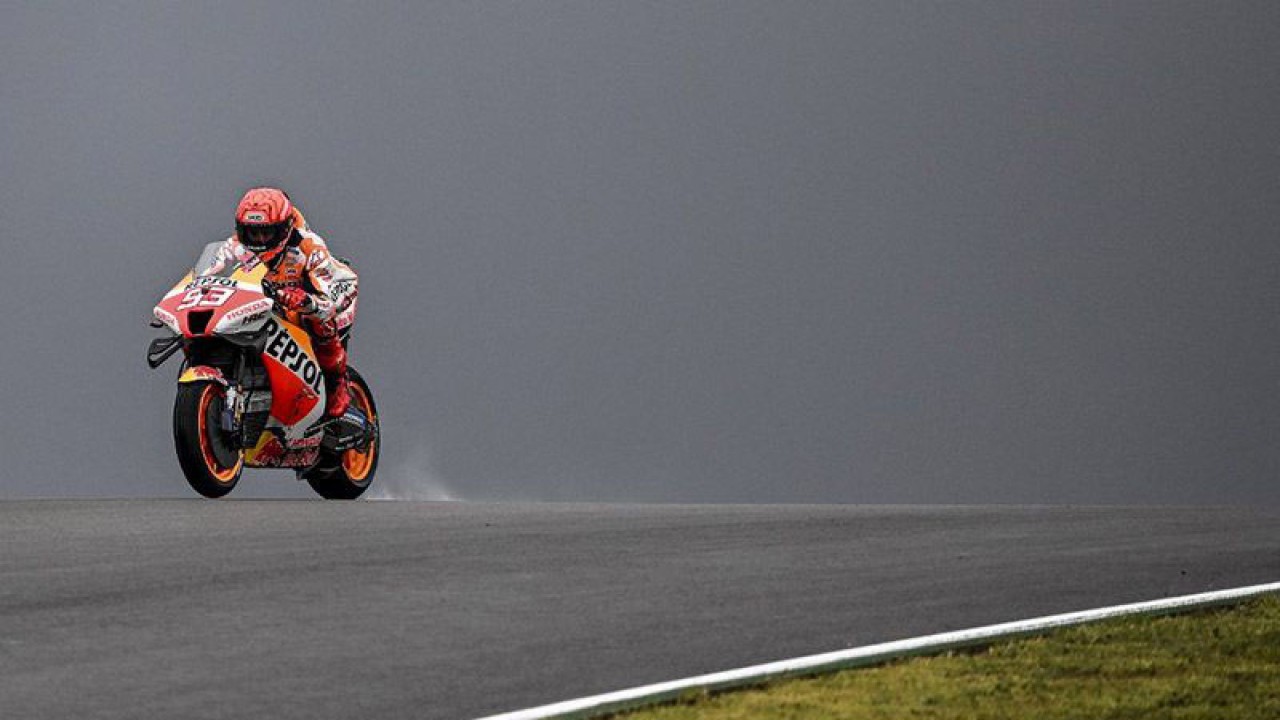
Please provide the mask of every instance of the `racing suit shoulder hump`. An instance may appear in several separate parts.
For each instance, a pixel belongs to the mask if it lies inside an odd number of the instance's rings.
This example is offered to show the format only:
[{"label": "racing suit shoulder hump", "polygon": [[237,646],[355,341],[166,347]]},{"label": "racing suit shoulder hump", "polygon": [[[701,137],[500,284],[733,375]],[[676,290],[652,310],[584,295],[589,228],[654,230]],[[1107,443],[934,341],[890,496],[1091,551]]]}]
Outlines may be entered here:
[{"label": "racing suit shoulder hump", "polygon": [[298,230],[299,240],[296,247],[305,260],[305,273],[311,287],[315,289],[316,316],[325,321],[346,310],[355,300],[358,278],[351,268],[333,256],[323,238],[310,230]]}]

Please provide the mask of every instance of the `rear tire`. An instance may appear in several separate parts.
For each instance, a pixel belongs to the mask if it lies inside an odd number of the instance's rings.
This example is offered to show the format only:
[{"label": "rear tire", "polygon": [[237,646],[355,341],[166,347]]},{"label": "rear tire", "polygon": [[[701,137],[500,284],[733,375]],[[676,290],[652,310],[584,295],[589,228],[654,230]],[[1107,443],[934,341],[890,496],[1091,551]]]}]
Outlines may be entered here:
[{"label": "rear tire", "polygon": [[218,498],[226,495],[236,486],[243,470],[243,454],[230,435],[222,430],[219,421],[225,399],[225,389],[221,384],[213,382],[180,383],[175,402],[173,424],[175,447],[179,463],[188,482],[195,491],[207,498]]},{"label": "rear tire", "polygon": [[[361,496],[372,483],[379,462],[381,447],[380,432],[377,432],[365,451],[348,450],[338,455],[328,455],[322,458],[318,466],[307,473],[306,478],[313,490],[323,498],[334,500],[352,500]],[[371,392],[366,382],[354,368],[348,368],[349,389],[351,400],[376,427],[378,423],[377,409]]]}]

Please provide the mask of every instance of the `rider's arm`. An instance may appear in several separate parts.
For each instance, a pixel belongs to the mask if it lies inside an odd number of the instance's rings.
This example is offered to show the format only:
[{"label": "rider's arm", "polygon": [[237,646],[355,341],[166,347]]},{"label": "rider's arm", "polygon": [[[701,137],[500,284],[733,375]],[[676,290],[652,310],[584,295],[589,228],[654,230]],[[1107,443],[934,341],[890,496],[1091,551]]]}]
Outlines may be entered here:
[{"label": "rider's arm", "polygon": [[317,243],[309,251],[307,261],[308,290],[314,303],[313,315],[322,321],[330,319],[342,309],[332,296],[334,284],[340,271],[337,264],[325,246]]}]

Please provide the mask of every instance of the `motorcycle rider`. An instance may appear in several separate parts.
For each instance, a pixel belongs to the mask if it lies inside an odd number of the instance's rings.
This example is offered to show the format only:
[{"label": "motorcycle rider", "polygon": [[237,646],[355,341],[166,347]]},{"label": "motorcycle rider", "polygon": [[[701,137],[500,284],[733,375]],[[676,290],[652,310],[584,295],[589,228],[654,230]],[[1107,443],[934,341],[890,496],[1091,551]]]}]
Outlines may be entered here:
[{"label": "motorcycle rider", "polygon": [[234,258],[251,266],[260,261],[269,268],[263,284],[274,288],[273,297],[280,306],[302,316],[301,324],[311,336],[325,385],[327,398],[324,420],[340,417],[346,412],[349,402],[345,339],[355,319],[358,277],[349,266],[331,255],[323,238],[310,230],[303,216],[284,191],[274,187],[257,187],[247,191],[236,208],[235,233],[225,241],[218,254],[220,260]]}]

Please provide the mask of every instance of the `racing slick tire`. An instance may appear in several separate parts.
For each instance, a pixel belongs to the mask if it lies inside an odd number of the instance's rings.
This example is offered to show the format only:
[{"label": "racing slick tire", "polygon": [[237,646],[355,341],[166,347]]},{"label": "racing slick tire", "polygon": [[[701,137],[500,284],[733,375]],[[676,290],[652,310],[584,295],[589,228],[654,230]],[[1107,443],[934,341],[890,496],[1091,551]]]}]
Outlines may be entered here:
[{"label": "racing slick tire", "polygon": [[327,500],[353,500],[359,497],[368,489],[374,478],[380,457],[381,445],[377,410],[372,393],[364,379],[354,368],[348,367],[348,386],[351,397],[349,401],[362,412],[374,429],[372,438],[364,449],[352,449],[322,458],[319,464],[304,476],[314,491]]},{"label": "racing slick tire", "polygon": [[207,498],[219,498],[230,492],[238,484],[244,465],[243,453],[230,435],[223,431],[219,420],[224,406],[225,388],[218,382],[179,383],[174,409],[173,424],[175,447],[179,462],[187,481],[196,492]]}]

